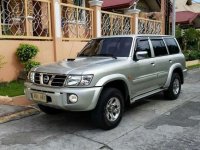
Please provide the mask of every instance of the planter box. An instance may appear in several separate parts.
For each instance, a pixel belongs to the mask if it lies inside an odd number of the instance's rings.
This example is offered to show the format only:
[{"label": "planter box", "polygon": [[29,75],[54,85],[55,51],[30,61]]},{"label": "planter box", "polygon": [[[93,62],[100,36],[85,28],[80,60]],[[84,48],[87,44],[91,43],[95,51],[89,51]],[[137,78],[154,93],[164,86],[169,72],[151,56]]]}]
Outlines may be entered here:
[{"label": "planter box", "polygon": [[200,64],[200,60],[194,60],[192,61],[187,61],[186,63],[186,67],[194,65]]}]

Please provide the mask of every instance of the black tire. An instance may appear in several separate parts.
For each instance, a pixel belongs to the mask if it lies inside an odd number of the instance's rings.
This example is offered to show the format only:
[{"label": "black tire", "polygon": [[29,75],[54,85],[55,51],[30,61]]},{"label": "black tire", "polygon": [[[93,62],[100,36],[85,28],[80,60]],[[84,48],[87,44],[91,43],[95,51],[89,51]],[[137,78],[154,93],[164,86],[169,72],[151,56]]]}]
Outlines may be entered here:
[{"label": "black tire", "polygon": [[[95,125],[100,128],[106,130],[112,129],[116,127],[120,122],[121,121],[124,109],[124,99],[121,93],[118,89],[112,88],[105,88],[102,92],[97,105],[95,109],[91,113],[92,120]],[[107,114],[112,114],[110,113],[115,114],[114,116],[109,115]],[[112,103],[113,105],[108,105]],[[116,104],[116,106],[114,106],[114,104]],[[120,103],[120,107],[118,107],[119,105]],[[115,115],[117,116],[115,117],[114,117]],[[116,120],[113,119],[115,118]],[[115,100],[115,103],[114,102]],[[111,107],[108,107],[109,106]]]},{"label": "black tire", "polygon": [[49,115],[54,115],[62,112],[62,110],[57,109],[46,106],[39,104],[38,105],[38,106],[42,112],[43,112]]},{"label": "black tire", "polygon": [[[164,95],[167,99],[172,100],[174,100],[178,98],[180,94],[181,88],[181,79],[178,73],[173,73],[170,84],[169,88],[165,91],[164,90]],[[177,87],[177,90],[175,90],[175,86]],[[174,82],[177,82],[178,85],[175,85],[176,83]]]}]

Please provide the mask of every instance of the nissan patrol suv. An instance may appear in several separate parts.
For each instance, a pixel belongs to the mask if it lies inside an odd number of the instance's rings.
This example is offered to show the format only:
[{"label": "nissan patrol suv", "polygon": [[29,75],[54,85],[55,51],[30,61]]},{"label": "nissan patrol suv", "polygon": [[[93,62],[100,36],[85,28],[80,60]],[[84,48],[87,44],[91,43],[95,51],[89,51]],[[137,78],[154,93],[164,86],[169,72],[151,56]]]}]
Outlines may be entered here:
[{"label": "nissan patrol suv", "polygon": [[47,65],[34,68],[29,72],[28,80],[25,84],[25,93],[28,99],[36,102],[41,110],[42,111],[48,114],[55,114],[62,110],[75,111],[90,111],[92,119],[97,126],[103,129],[111,129],[115,127],[120,123],[123,113],[126,104],[131,104],[140,99],[162,91],[167,99],[173,100],[177,99],[181,90],[181,86],[184,82],[184,77],[187,71],[185,65],[185,59],[175,38],[171,36],[145,35],[128,35],[126,36],[118,36],[104,37],[93,39],[85,46],[76,59],[67,59],[54,64]]}]

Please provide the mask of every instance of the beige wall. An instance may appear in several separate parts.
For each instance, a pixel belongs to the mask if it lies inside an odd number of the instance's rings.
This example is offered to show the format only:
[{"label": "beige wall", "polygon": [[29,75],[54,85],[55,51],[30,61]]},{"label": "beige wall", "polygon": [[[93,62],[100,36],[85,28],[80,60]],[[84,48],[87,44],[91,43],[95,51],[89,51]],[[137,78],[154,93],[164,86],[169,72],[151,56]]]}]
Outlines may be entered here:
[{"label": "beige wall", "polygon": [[[55,62],[55,58],[54,53],[55,55],[54,49],[54,45],[53,41],[36,41],[28,40],[30,41],[16,40],[0,40],[0,55],[4,56],[5,58],[4,60],[7,62],[0,71],[0,82],[5,81],[9,81],[17,79],[18,76],[20,71],[22,70],[22,66],[17,59],[16,54],[16,50],[20,43],[27,43],[32,44],[38,46],[38,47],[40,51],[36,58],[35,59],[43,64],[47,64],[50,63]],[[59,46],[59,50],[55,53],[57,54],[56,61],[61,60],[65,58],[75,58],[78,52],[85,46],[86,42],[76,42],[62,41]]]},{"label": "beige wall", "polygon": [[59,51],[57,51],[57,60],[61,60],[65,58],[76,58],[77,55],[80,50],[85,46],[87,42],[72,41],[68,42],[67,41],[63,41],[61,45],[61,47],[59,47]]}]

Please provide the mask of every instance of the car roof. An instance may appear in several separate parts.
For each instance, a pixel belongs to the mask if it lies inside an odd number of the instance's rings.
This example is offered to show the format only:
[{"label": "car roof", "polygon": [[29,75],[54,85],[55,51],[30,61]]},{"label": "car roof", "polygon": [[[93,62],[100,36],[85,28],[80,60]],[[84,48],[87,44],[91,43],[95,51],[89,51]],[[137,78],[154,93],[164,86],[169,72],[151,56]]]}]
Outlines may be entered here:
[{"label": "car roof", "polygon": [[93,39],[97,39],[106,38],[121,37],[133,37],[131,38],[140,37],[167,37],[174,38],[174,36],[170,35],[163,35],[149,34],[133,34],[129,35],[119,35],[105,36],[100,37],[96,38]]}]

